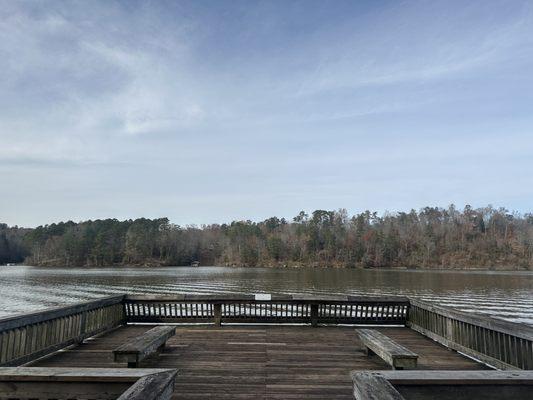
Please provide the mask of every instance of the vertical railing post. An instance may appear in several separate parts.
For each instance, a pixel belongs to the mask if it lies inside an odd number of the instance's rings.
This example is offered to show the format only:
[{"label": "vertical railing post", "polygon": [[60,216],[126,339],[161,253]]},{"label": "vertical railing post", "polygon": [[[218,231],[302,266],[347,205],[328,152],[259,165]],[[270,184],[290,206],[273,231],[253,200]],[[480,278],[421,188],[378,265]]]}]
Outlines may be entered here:
[{"label": "vertical railing post", "polygon": [[218,303],[214,304],[214,322],[215,326],[221,326],[222,314],[222,304]]},{"label": "vertical railing post", "polygon": [[123,324],[127,324],[128,320],[128,306],[125,296],[122,301],[122,308]]},{"label": "vertical railing post", "polygon": [[310,306],[310,311],[311,325],[314,327],[318,326],[318,309],[319,305],[316,303],[312,303]]},{"label": "vertical railing post", "polygon": [[[412,309],[410,304],[406,306],[405,307],[405,311],[404,324],[407,326],[409,326],[411,317],[412,317]],[[401,310],[401,307],[400,308]]]},{"label": "vertical railing post", "polygon": [[456,336],[455,333],[453,324],[453,320],[451,318],[443,317],[445,319],[444,323],[445,325],[446,337],[449,341],[456,342],[455,337]]},{"label": "vertical railing post", "polygon": [[87,321],[86,322],[87,315],[87,311],[82,311],[80,317],[80,327],[79,336],[81,336],[85,333],[86,329],[86,325]]}]

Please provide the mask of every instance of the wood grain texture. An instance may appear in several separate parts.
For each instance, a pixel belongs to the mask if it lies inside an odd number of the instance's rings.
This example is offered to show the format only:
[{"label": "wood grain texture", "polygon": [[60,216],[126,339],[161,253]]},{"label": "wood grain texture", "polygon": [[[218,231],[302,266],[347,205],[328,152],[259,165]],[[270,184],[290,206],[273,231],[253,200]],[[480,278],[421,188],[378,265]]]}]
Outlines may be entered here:
[{"label": "wood grain texture", "polygon": [[469,355],[500,369],[516,369],[533,370],[533,328],[522,324],[509,322],[473,313],[467,313],[417,300],[412,300],[408,316],[407,326],[453,349]]},{"label": "wood grain texture", "polygon": [[0,399],[26,400],[55,399],[134,400],[167,400],[171,398],[174,386],[177,370],[153,369],[134,370],[119,368],[108,369],[92,368],[63,368],[19,367],[17,368],[0,368]]},{"label": "wood grain texture", "polygon": [[395,369],[415,369],[417,364],[418,355],[385,335],[377,330],[365,329],[357,329],[357,333],[363,345],[390,365]]},{"label": "wood grain texture", "polygon": [[176,332],[176,328],[172,326],[156,326],[137,337],[125,343],[117,348],[113,351],[115,362],[126,362],[131,367],[137,367],[142,360],[160,351],[170,337],[174,336]]},{"label": "wood grain texture", "polygon": [[92,301],[88,301],[71,305],[64,307],[51,308],[32,313],[28,313],[6,317],[0,319],[0,332],[22,327],[28,325],[42,323],[50,320],[57,319],[75,314],[94,310],[117,304],[121,304],[124,298],[123,294],[118,296],[111,296]]},{"label": "wood grain texture", "polygon": [[146,375],[141,378],[133,385],[128,388],[117,400],[167,400],[171,399],[173,393],[177,371],[176,369],[172,371],[167,371]]},{"label": "wood grain texture", "polygon": [[[167,340],[167,346],[158,357],[146,359],[140,363],[140,368],[171,368],[179,370],[173,395],[173,399],[342,399],[353,399],[350,372],[354,370],[389,370],[388,365],[378,357],[367,357],[353,327],[333,327],[228,325],[220,327],[206,326],[176,326],[176,335]],[[112,350],[121,344],[140,335],[153,327],[148,325],[128,325],[40,361],[34,366],[67,367],[126,367],[125,363],[115,363]],[[473,370],[486,368],[472,360],[464,357],[407,328],[378,328],[378,330],[419,355],[418,370],[449,369]]]},{"label": "wood grain texture", "polygon": [[404,398],[387,379],[378,374],[370,372],[360,372],[352,374],[354,400],[405,400]]},{"label": "wood grain texture", "polygon": [[516,372],[498,371],[470,371],[381,371],[365,372],[355,371],[351,373],[354,386],[354,395],[356,400],[424,400],[428,399],[445,400],[492,400],[501,399],[530,400],[533,392],[533,371],[520,371]]},{"label": "wood grain texture", "polygon": [[108,330],[126,322],[126,316],[122,302],[124,296],[113,296],[94,301],[76,304],[70,306],[45,310],[41,312],[33,313],[0,319],[0,366],[15,366],[23,364],[66,347],[80,342],[87,338]]},{"label": "wood grain texture", "polygon": [[495,318],[491,318],[487,316],[474,313],[465,312],[423,301],[416,299],[411,299],[409,303],[413,306],[419,307],[451,319],[467,323],[508,334],[517,337],[533,341],[533,327],[521,323],[517,323]]},{"label": "wood grain texture", "polygon": [[415,385],[424,384],[430,385],[437,384],[469,384],[528,384],[533,385],[533,371],[508,371],[486,370],[481,371],[471,370],[459,370],[455,371],[379,371],[379,375],[383,377],[393,384],[411,384]]},{"label": "wood grain texture", "polygon": [[406,324],[409,302],[406,297],[322,296],[324,297],[286,295],[280,296],[271,296],[267,299],[259,299],[254,296],[215,296],[211,297],[186,295],[176,296],[126,296],[124,302],[128,322],[147,323],[203,323],[212,322],[216,325],[227,323],[306,323],[315,326],[319,324],[357,324],[380,325],[398,325],[402,326]]}]

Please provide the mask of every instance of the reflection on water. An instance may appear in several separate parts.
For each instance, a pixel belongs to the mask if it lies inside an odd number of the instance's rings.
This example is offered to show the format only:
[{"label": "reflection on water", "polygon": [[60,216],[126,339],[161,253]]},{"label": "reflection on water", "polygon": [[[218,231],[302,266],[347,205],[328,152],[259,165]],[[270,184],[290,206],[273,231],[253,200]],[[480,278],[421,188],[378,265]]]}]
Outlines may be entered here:
[{"label": "reflection on water", "polygon": [[240,294],[261,293],[284,294],[303,293],[307,294],[400,295],[413,296],[466,310],[489,314],[513,321],[533,324],[533,273],[521,272],[473,272],[327,269],[291,269],[202,267],[144,268],[96,268],[92,269],[70,268],[38,268],[26,266],[0,267],[0,316],[16,314],[118,293],[147,294],[172,294],[179,293],[202,294]]}]

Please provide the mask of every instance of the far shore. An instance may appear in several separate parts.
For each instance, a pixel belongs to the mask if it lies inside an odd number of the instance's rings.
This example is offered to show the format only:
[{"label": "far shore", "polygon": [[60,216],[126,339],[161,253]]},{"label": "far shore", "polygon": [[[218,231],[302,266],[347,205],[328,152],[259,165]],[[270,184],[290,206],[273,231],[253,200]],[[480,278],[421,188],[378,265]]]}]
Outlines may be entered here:
[{"label": "far shore", "polygon": [[233,264],[223,265],[175,265],[151,264],[134,264],[96,265],[55,265],[47,263],[43,264],[31,264],[21,263],[1,266],[0,267],[4,267],[8,266],[13,267],[22,266],[47,269],[59,268],[63,269],[74,268],[90,269],[107,268],[190,268],[210,267],[212,268],[259,269],[338,269],[365,270],[382,271],[423,271],[478,272],[533,272],[533,269],[522,266],[488,266],[490,267],[474,266],[469,267],[461,266],[434,266],[430,267],[384,266],[377,267],[359,266],[345,266],[305,265],[253,265],[255,266]]}]

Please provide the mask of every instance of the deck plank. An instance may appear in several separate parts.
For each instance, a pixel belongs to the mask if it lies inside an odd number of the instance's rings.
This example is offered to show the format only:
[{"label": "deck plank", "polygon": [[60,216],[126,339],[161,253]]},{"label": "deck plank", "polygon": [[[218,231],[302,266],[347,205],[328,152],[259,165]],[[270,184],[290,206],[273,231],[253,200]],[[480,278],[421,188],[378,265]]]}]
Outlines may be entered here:
[{"label": "deck plank", "polygon": [[[141,361],[141,368],[179,368],[173,399],[206,399],[210,398],[267,400],[282,399],[352,399],[350,370],[389,370],[389,366],[377,356],[367,357],[353,327],[265,326],[177,326],[176,335],[167,341],[167,346],[159,356]],[[126,364],[114,363],[112,349],[154,327],[146,325],[130,325],[89,340],[78,346],[55,354],[34,364],[43,367],[126,367]],[[469,370],[484,369],[484,366],[448,349],[408,328],[377,328],[381,332],[419,355],[418,369]]]}]

